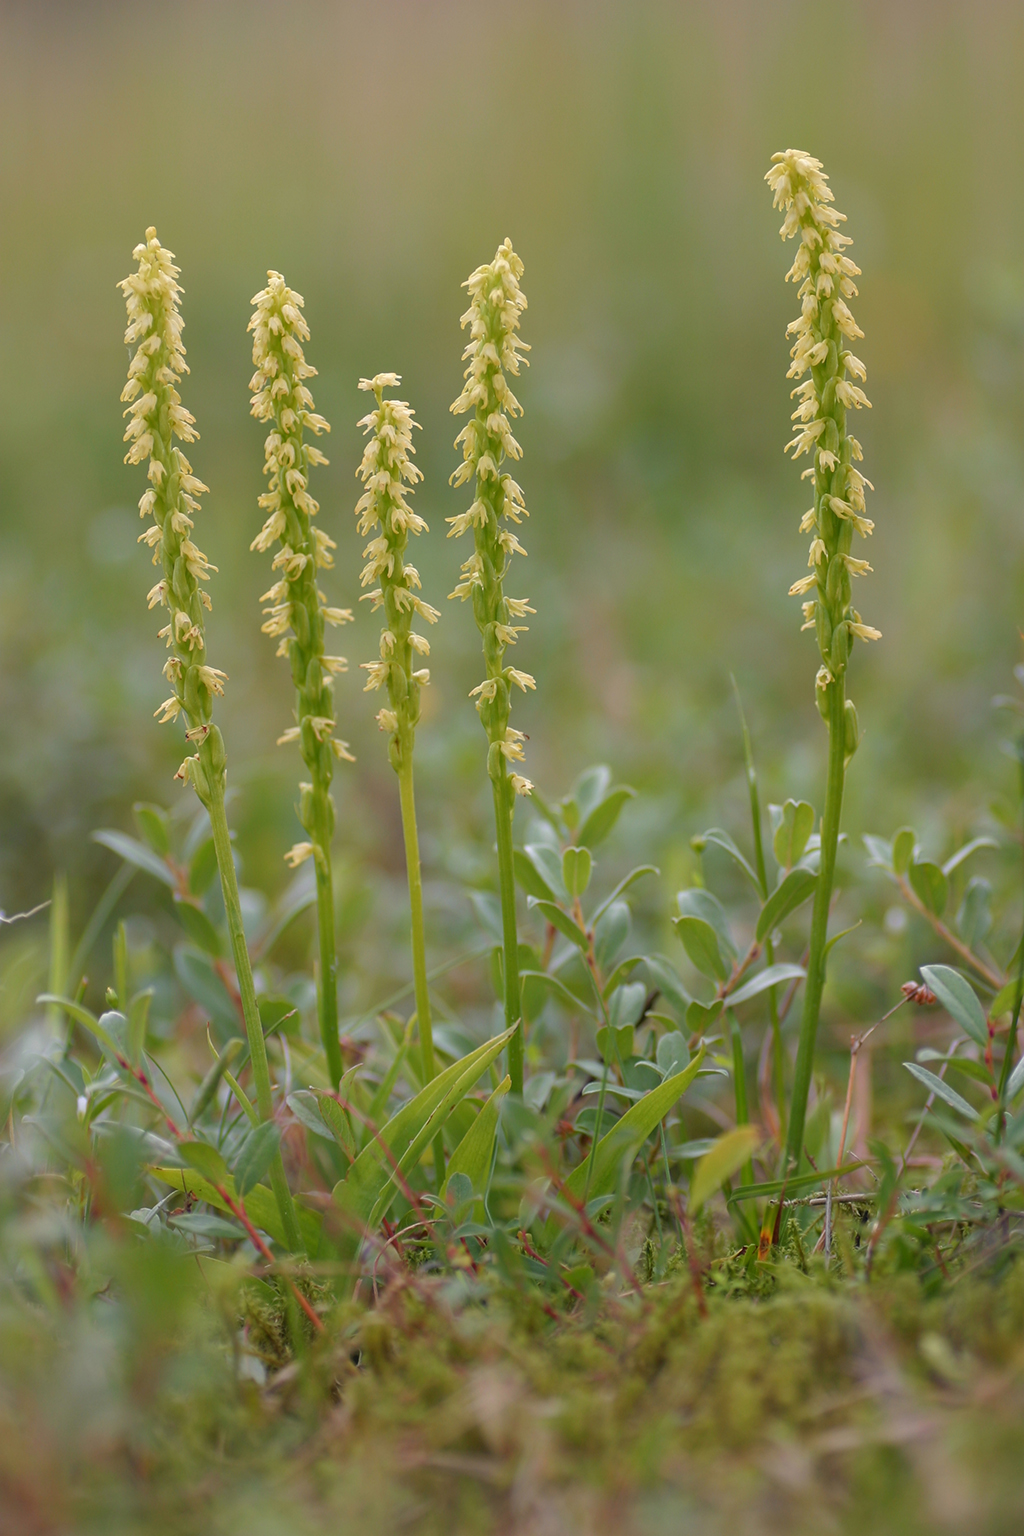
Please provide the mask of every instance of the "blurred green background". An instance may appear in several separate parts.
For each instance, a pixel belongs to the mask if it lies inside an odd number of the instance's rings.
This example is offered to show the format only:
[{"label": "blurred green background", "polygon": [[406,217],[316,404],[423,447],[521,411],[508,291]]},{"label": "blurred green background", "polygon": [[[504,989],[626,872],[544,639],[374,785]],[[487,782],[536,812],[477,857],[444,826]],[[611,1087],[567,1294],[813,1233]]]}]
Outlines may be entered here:
[{"label": "blurred green background", "polygon": [[[354,526],[360,375],[394,368],[421,421],[419,509],[433,526],[419,553],[426,597],[441,608],[422,743],[421,810],[429,875],[464,830],[489,818],[482,735],[466,695],[481,673],[470,610],[444,602],[463,552],[442,535],[467,496],[448,487],[460,376],[462,280],[508,233],[524,261],[532,365],[521,386],[528,559],[516,583],[539,610],[516,658],[540,683],[515,716],[530,737],[526,772],[553,795],[596,757],[653,794],[659,837],[684,839],[740,800],[739,745],[728,677],[737,674],[759,746],[767,799],[800,792],[819,802],[824,736],[813,704],[814,647],[786,590],[805,565],[804,488],[782,452],[788,429],[785,326],[797,308],[763,175],[773,150],[795,144],[823,158],[864,272],[857,306],[874,410],[860,420],[877,527],[860,608],[885,641],[855,655],[851,685],[866,736],[850,779],[849,831],[970,821],[993,787],[1010,780],[989,698],[1008,687],[1020,653],[1024,528],[1021,510],[1024,335],[1024,13],[1018,5],[740,3],[341,3],[36,4],[0,6],[0,689],[0,905],[8,912],[46,897],[55,866],[70,870],[78,909],[116,866],[86,835],[100,823],[128,827],[133,798],[173,803],[181,735],[151,720],[163,693],[147,553],[135,543],[141,473],[121,465],[122,300],[114,287],[149,222],[182,264],[190,377],[183,392],[203,434],[192,461],[210,488],[196,536],[217,566],[209,657],[232,677],[222,714],[249,878],[283,884],[298,760],[272,744],[290,717],[288,678],[258,626],[269,561],[247,549],[260,523],[262,432],[248,417],[248,302],[273,265],[306,297],[318,406],[334,427],[315,490],[339,550],[331,601],[355,604],[360,549]],[[367,858],[386,878],[402,874],[397,795],[355,664],[375,655],[377,623],[364,609],[342,639],[354,670],[337,685],[339,727],[359,759],[337,775],[341,860]]]}]

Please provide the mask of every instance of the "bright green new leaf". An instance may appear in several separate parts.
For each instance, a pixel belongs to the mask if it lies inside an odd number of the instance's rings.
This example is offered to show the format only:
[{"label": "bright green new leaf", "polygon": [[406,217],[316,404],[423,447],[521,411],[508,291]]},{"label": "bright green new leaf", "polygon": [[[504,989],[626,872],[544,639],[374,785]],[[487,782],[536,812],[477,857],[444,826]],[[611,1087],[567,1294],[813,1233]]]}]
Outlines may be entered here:
[{"label": "bright green new leaf", "polygon": [[763,1132],[756,1125],[741,1125],[717,1138],[709,1152],[698,1163],[690,1189],[689,1208],[691,1214],[696,1214],[711,1196],[736,1172],[751,1159],[764,1139]]},{"label": "bright green new leaf", "polygon": [[511,1079],[507,1074],[484,1104],[449,1160],[445,1190],[454,1175],[461,1174],[469,1179],[476,1194],[485,1194],[490,1171],[498,1123],[500,1102],[511,1086]]},{"label": "bright green new leaf", "polygon": [[917,844],[916,834],[911,827],[903,827],[897,831],[892,840],[892,867],[897,875],[905,875],[911,864]]},{"label": "bright green new leaf", "polygon": [[722,957],[717,934],[711,924],[700,918],[688,916],[673,919],[673,924],[693,965],[704,975],[713,980],[724,981],[728,974],[728,969]]},{"label": "bright green new leaf", "polygon": [[586,818],[576,835],[578,844],[590,848],[595,847],[608,836],[616,824],[623,806],[631,799],[635,797],[636,791],[628,787],[619,787],[606,797]]}]

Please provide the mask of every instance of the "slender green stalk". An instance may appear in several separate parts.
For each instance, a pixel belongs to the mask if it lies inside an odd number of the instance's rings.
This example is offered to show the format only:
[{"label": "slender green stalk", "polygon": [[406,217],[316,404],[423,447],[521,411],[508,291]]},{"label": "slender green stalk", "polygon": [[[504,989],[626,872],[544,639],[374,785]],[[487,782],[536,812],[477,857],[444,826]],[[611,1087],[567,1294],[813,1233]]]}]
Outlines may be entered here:
[{"label": "slender green stalk", "polygon": [[[178,274],[172,254],[161,246],[153,227],[133,253],[139,268],[120,284],[129,314],[125,342],[136,346],[122,398],[127,404],[126,461],[136,465],[148,460],[149,488],[140,499],[140,516],[154,520],[141,537],[164,573],[149,595],[149,607],[166,606],[171,617],[160,633],[170,653],[163,671],[173,691],[156,712],[163,724],[185,717],[187,741],[195,748],[174,777],[192,785],[210,817],[261,1119],[273,1119],[273,1104],[265,1044],[242,922],[236,877],[224,805],[226,756],[221,732],[211,718],[214,697],[224,693],[225,674],[207,664],[204,610],[213,606],[201,585],[214,569],[190,538],[199,496],[207,489],[192,473],[188,460],[173,440],[195,441],[194,419],[182,404],[176,386],[187,367],[181,339]],[[301,1246],[297,1219],[279,1153],[270,1174],[288,1245],[295,1251]]]},{"label": "slender green stalk", "polygon": [[845,252],[852,242],[837,228],[846,218],[835,209],[820,160],[792,148],[775,156],[767,177],[777,207],[785,209],[781,238],[798,237],[797,253],[787,277],[799,285],[801,312],[787,330],[794,338],[788,378],[804,381],[794,386],[796,434],[787,446],[795,459],[808,452],[813,460],[802,476],[812,481],[814,498],[799,527],[812,535],[808,559],[809,573],[791,585],[790,595],[814,594],[803,603],[804,627],[815,631],[821,663],[815,679],[818,708],[830,731],[829,764],[821,839],[820,869],[813,908],[810,950],[787,1141],[787,1164],[792,1168],[800,1158],[824,978],[827,936],[846,764],[857,748],[859,733],[856,710],[846,698],[845,676],[854,642],[880,639],[879,631],[864,623],[852,604],[852,580],[871,571],[869,563],[850,554],[854,534],[867,538],[875,525],[864,515],[867,480],[854,464],[862,459],[861,445],[848,429],[847,412],[871,406],[866,394],[846,376],[866,380],[866,367],[849,349],[849,341],[863,335],[845,301],[858,293],[854,279],[861,271]]},{"label": "slender green stalk", "polygon": [[411,939],[414,980],[414,992],[421,1049],[423,1081],[430,1081],[436,1074],[432,1029],[432,1019],[426,963],[422,884],[414,794],[413,766],[410,758],[399,771],[399,789],[410,899]]},{"label": "slender green stalk", "polygon": [[[742,730],[750,804],[755,862],[755,868],[763,902],[769,898],[766,863],[764,853],[758,785],[750,735],[735,679],[733,684]],[[770,1026],[772,1031],[775,1087],[781,1134],[785,1134],[786,1112],[785,1085],[785,1055],[781,1032],[776,989],[772,986],[768,991]],[[769,968],[774,962],[774,948],[770,935],[765,939],[765,958]]]},{"label": "slender green stalk", "polygon": [[512,832],[512,805],[515,795],[507,787],[505,776],[492,777],[496,824],[503,939],[504,1006],[506,1029],[520,1021],[520,1027],[509,1041],[509,1073],[514,1093],[522,1094],[524,1079],[524,1042],[521,1021],[521,1002],[516,915],[516,902]]},{"label": "slender green stalk", "polygon": [[[388,733],[388,757],[398,777],[410,903],[414,990],[424,1084],[436,1074],[426,957],[422,883],[414,788],[415,731],[420,717],[422,688],[429,684],[429,669],[416,666],[415,658],[429,656],[430,642],[411,627],[416,616],[433,625],[439,613],[415,594],[421,583],[417,569],[404,560],[409,538],[429,529],[407,500],[422,474],[412,461],[414,413],[407,402],[384,398],[383,390],[400,384],[399,374],[383,373],[359,383],[360,390],[374,393],[377,407],[359,421],[368,438],[357,474],[365,488],[355,508],[362,536],[374,535],[365,548],[361,585],[380,584],[363,596],[385,616],[377,661],[361,664],[368,675],[366,691],[387,687],[388,704],[377,712],[378,727]],[[445,1161],[444,1137],[439,1132],[433,1144],[437,1188],[443,1185]]]},{"label": "slender green stalk", "polygon": [[518,953],[512,844],[512,821],[516,794],[530,794],[532,782],[507,767],[523,758],[523,733],[509,726],[511,684],[524,691],[536,688],[534,677],[504,664],[505,651],[526,628],[513,622],[534,611],[527,600],[505,597],[503,585],[513,555],[526,553],[507,522],[520,523],[527,513],[521,488],[501,466],[506,457],[516,461],[522,454],[508,421],[523,411],[508,385],[508,376],[518,376],[525,347],[516,334],[526,299],[518,283],[524,267],[506,238],[491,263],[476,269],[465,284],[472,300],[460,323],[470,328],[464,389],[451,408],[454,414],[474,413],[455,441],[463,450],[463,462],[451,477],[456,486],[475,480],[475,498],[468,511],[450,519],[450,538],[472,529],[475,553],[462,565],[460,582],[450,596],[472,600],[474,616],[482,637],[486,677],[471,693],[489,740],[487,767],[494,794],[504,937],[505,1025],[519,1025],[508,1052],[513,1093],[522,1093],[524,1050],[518,976]]},{"label": "slender green stalk", "polygon": [[807,1102],[813,1070],[815,1046],[825,974],[828,919],[833,887],[846,768],[844,732],[845,716],[844,682],[841,676],[829,685],[830,741],[825,806],[821,829],[821,863],[813,904],[808,964],[792,1094],[790,1121],[787,1142],[787,1164],[794,1168],[802,1154]]},{"label": "slender green stalk", "polygon": [[[242,918],[237,882],[225,809],[223,780],[214,776],[212,791],[204,802],[210,817],[212,834],[217,857],[229,936],[242,1005],[260,1121],[272,1121],[274,1112],[266,1044],[258,1008]],[[270,1168],[270,1179],[290,1251],[299,1252],[303,1245],[281,1155],[279,1150]]]},{"label": "slender green stalk", "polygon": [[331,785],[336,758],[352,762],[347,744],[334,736],[333,678],[348,668],[344,658],[325,653],[325,627],[351,621],[351,610],[328,607],[317,585],[318,571],[332,568],[335,542],[311,521],[320,508],[307,489],[311,468],[328,463],[319,449],[305,440],[306,430],[317,436],[331,429],[325,419],[315,413],[313,398],[305,381],[317,373],[306,361],[302,344],[310,338],[302,296],[289,288],[281,274],[270,270],[266,287],[254,297],[249,329],[253,336],[252,415],[272,428],[265,441],[265,473],[270,483],[258,503],[269,515],[251,547],[262,552],[279,542],[272,569],[283,574],[261,599],[267,604],[262,632],[279,639],[278,655],[289,660],[296,692],[295,723],[279,739],[279,744],[297,742],[311,781],[300,784],[299,819],[309,839],[295,844],[285,857],[293,869],[311,856],[315,865],[319,946],[318,1019],[329,1078],[336,1089],[343,1071],[337,1015],[337,960],[331,849],[335,823]]}]

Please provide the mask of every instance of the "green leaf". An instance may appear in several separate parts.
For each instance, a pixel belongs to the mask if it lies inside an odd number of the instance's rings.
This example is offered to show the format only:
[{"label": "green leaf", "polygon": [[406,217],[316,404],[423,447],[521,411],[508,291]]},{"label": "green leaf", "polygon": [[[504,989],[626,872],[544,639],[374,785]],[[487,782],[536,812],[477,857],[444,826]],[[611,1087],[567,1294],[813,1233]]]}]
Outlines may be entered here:
[{"label": "green leaf", "polygon": [[710,923],[696,917],[686,916],[673,919],[673,925],[693,965],[704,975],[713,980],[725,981],[729,970],[721,956],[717,933]]},{"label": "green leaf", "polygon": [[577,843],[592,849],[605,839],[615,826],[621,811],[626,802],[635,797],[636,791],[628,787],[620,787],[615,790],[596,806],[594,810],[587,816],[577,835]]},{"label": "green leaf", "polygon": [[147,844],[160,859],[165,860],[170,851],[170,843],[168,829],[168,819],[166,811],[155,805],[139,802],[133,806],[133,812],[140,831]]},{"label": "green leaf", "polygon": [[624,959],[617,965],[605,984],[603,990],[603,996],[607,999],[626,981],[635,969],[637,965],[645,961],[645,956],[632,956]]},{"label": "green leaf", "polygon": [[[684,1070],[669,1078],[634,1103],[598,1143],[593,1155],[593,1167],[588,1188],[589,1155],[569,1176],[564,1187],[568,1199],[580,1202],[613,1193],[618,1184],[621,1168],[631,1164],[647,1138],[670,1111],[695,1078],[705,1055],[703,1047]],[[552,1212],[544,1226],[545,1241],[548,1245],[554,1240],[559,1224],[556,1214]]]},{"label": "green leaf", "polygon": [[583,822],[606,798],[611,787],[613,775],[611,768],[606,765],[593,765],[580,774],[573,787],[571,801],[577,812],[579,822]]},{"label": "green leaf", "polygon": [[530,907],[539,911],[548,922],[585,953],[589,947],[588,937],[569,915],[553,902],[528,896],[528,903]]},{"label": "green leaf", "polygon": [[595,956],[600,970],[606,970],[613,965],[630,932],[631,916],[628,905],[625,901],[619,900],[612,903],[592,926]]},{"label": "green leaf", "polygon": [[826,958],[834,947],[843,939],[857,930],[862,924],[862,919],[858,919],[856,923],[832,936],[826,943],[823,953]]},{"label": "green leaf", "polygon": [[765,903],[758,918],[755,935],[758,943],[762,943],[768,935],[798,907],[811,896],[816,887],[818,876],[805,868],[797,868],[790,871]]},{"label": "green leaf", "polygon": [[989,1037],[986,1016],[972,987],[959,972],[945,965],[921,966],[921,975],[927,986],[933,991],[939,1002],[972,1039],[984,1049],[988,1046]]},{"label": "green leaf", "polygon": [[914,861],[909,868],[909,882],[914,892],[924,907],[936,917],[941,917],[947,903],[949,892],[949,882],[947,877],[939,866],[929,861]]},{"label": "green leaf", "polygon": [[[231,1214],[229,1205],[210,1181],[193,1170],[156,1166],[148,1171],[160,1181],[181,1192]],[[245,1199],[245,1212],[253,1226],[266,1233],[282,1247],[288,1248],[275,1198],[270,1188],[257,1184]],[[319,1214],[297,1204],[296,1211],[304,1251],[313,1259],[317,1256],[321,1241],[322,1218]],[[229,1197],[237,1202],[239,1198],[232,1178],[227,1176],[219,1182]]]},{"label": "green leaf", "polygon": [[681,1032],[673,1031],[665,1034],[659,1039],[657,1047],[657,1063],[666,1078],[682,1072],[689,1065],[689,1048],[685,1037]]},{"label": "green leaf", "polygon": [[128,1012],[128,1029],[127,1038],[129,1059],[134,1066],[139,1066],[146,1041],[150,1006],[154,993],[154,988],[148,988],[132,997]]},{"label": "green leaf", "polygon": [[763,1132],[756,1125],[741,1125],[717,1138],[711,1149],[697,1164],[690,1190],[689,1207],[691,1214],[696,1214],[711,1196],[736,1172],[751,1159],[764,1139]]},{"label": "green leaf", "polygon": [[644,865],[635,868],[620,881],[608,897],[604,899],[594,911],[590,920],[592,928],[604,914],[623,894],[634,883],[643,876],[650,874],[658,875],[661,871],[653,865]]},{"label": "green leaf", "polygon": [[534,970],[523,970],[520,974],[522,980],[530,980],[547,988],[566,1006],[573,1011],[585,1013],[594,1018],[593,1010],[579,998],[555,975]]},{"label": "green leaf", "polygon": [[253,1127],[246,1136],[236,1159],[234,1173],[236,1186],[243,1199],[266,1175],[280,1148],[280,1130],[273,1121],[265,1121]]},{"label": "green leaf", "polygon": [[1014,1011],[1017,1006],[1019,992],[1023,995],[1020,978],[1016,975],[1005,984],[996,995],[990,1007],[990,1016],[995,1019],[1008,1012]]},{"label": "green leaf", "polygon": [[184,944],[178,944],[174,951],[174,968],[180,982],[189,996],[198,1003],[209,1018],[232,1033],[239,1028],[240,1022],[238,1012],[221,979],[215,970],[210,957]]},{"label": "green leaf", "polygon": [[62,1008],[67,1014],[91,1033],[115,1060],[121,1052],[119,1046],[103,1026],[87,1008],[71,1000],[49,993],[44,993],[37,997],[36,1002],[51,1004]]},{"label": "green leaf", "polygon": [[463,1175],[468,1178],[476,1194],[485,1195],[492,1161],[501,1100],[509,1090],[512,1080],[506,1075],[484,1104],[449,1160],[444,1193],[454,1175]]},{"label": "green leaf", "polygon": [[806,973],[803,967],[790,963],[777,963],[760,972],[727,997],[728,1005],[733,1008],[747,1001],[773,986],[787,981],[804,978]]},{"label": "green leaf", "polygon": [[634,1028],[631,1024],[613,1030],[607,1026],[599,1029],[596,1033],[596,1044],[601,1057],[607,1064],[612,1065],[620,1061],[624,1063],[629,1060],[633,1051]]},{"label": "green leaf", "polygon": [[298,1121],[312,1134],[326,1141],[333,1142],[334,1138],[320,1111],[319,1100],[316,1094],[309,1090],[300,1090],[287,1095],[286,1103]]},{"label": "green leaf", "polygon": [[980,877],[972,877],[967,886],[956,919],[957,928],[968,947],[973,949],[985,940],[992,926],[991,902],[992,888],[988,881]]},{"label": "green leaf", "polygon": [[126,834],[112,829],[100,829],[91,834],[92,840],[108,848],[127,862],[149,873],[162,883],[173,889],[177,883],[173,873],[166,862],[147,846]]},{"label": "green leaf", "polygon": [[916,834],[911,827],[903,827],[897,831],[892,840],[892,867],[896,874],[905,875],[909,869],[917,844]]},{"label": "green leaf", "polygon": [[954,853],[942,866],[942,871],[947,877],[976,851],[987,848],[996,849],[1000,846],[993,838],[985,836],[981,836],[972,840]]},{"label": "green leaf", "polygon": [[718,999],[709,1004],[705,1004],[697,1000],[691,1001],[686,1010],[686,1025],[691,1034],[706,1033],[715,1023],[721,1015],[725,1006],[723,1000]]},{"label": "green leaf", "polygon": [[218,872],[215,844],[212,837],[202,842],[192,858],[189,868],[189,886],[194,895],[202,896],[209,888]]},{"label": "green leaf", "polygon": [[904,1067],[935,1096],[941,1099],[950,1107],[969,1120],[976,1121],[980,1119],[979,1113],[969,1103],[941,1078],[914,1062],[903,1062]]},{"label": "green leaf", "polygon": [[1008,1080],[1006,1091],[1007,1101],[1011,1102],[1024,1087],[1024,1056],[1022,1056],[1013,1069]]},{"label": "green leaf", "polygon": [[773,849],[777,863],[785,869],[790,869],[798,863],[803,854],[814,827],[815,815],[813,806],[807,802],[787,799],[782,808],[782,818],[774,834]]},{"label": "green leaf", "polygon": [[814,1171],[792,1176],[786,1179],[739,1186],[732,1191],[728,1198],[730,1204],[757,1198],[770,1198],[785,1192],[794,1193],[816,1185],[820,1186],[832,1179],[853,1173],[863,1166],[860,1162],[854,1161],[839,1167]]},{"label": "green leaf", "polygon": [[358,1063],[345,1072],[340,1082],[337,1098],[333,1095],[323,1091],[316,1094],[320,1116],[336,1142],[353,1161],[358,1154],[359,1148],[350,1112],[342,1101],[347,1101],[351,1095],[356,1074],[362,1065]]},{"label": "green leaf", "polygon": [[562,876],[565,887],[570,897],[580,897],[585,893],[590,880],[592,869],[592,855],[587,847],[571,847],[564,850],[562,856]]},{"label": "green leaf", "polygon": [[664,955],[652,954],[643,958],[652,983],[673,1006],[681,1012],[685,1012],[691,1000],[679,977],[675,966]]},{"label": "green leaf", "polygon": [[721,954],[730,962],[736,958],[737,950],[731,932],[726,912],[720,901],[710,892],[700,887],[694,887],[677,893],[677,904],[680,915],[696,917],[710,924],[716,933]]},{"label": "green leaf", "polygon": [[533,860],[521,848],[516,848],[513,855],[515,876],[518,884],[527,895],[543,899],[555,900],[558,894],[541,874]]},{"label": "green leaf", "polygon": [[546,843],[531,843],[524,846],[523,854],[543,882],[549,889],[549,894],[556,900],[565,900],[568,895],[563,882],[561,856],[557,849]]},{"label": "green leaf", "polygon": [[891,874],[893,870],[893,859],[892,844],[884,839],[872,834],[863,834],[863,841],[868,851],[870,864],[883,869]]},{"label": "green leaf", "polygon": [[456,1104],[461,1101],[512,1036],[514,1028],[497,1035],[437,1075],[409,1101],[364,1146],[345,1177],[334,1189],[334,1199],[360,1228],[373,1227],[385,1215],[399,1189],[398,1179],[417,1161],[435,1134],[442,1128]]},{"label": "green leaf", "polygon": [[617,988],[610,998],[608,1012],[610,1022],[614,1027],[634,1026],[640,1022],[647,993],[647,989],[642,982],[627,982]]},{"label": "green leaf", "polygon": [[751,881],[760,898],[761,892],[760,883],[756,874],[730,835],[721,828],[710,828],[698,837],[691,839],[691,845],[700,853],[708,843],[718,846],[728,854]]},{"label": "green leaf", "polygon": [[189,939],[208,954],[218,957],[223,953],[222,943],[215,927],[206,914],[198,905],[176,893],[174,897],[175,912]]},{"label": "green leaf", "polygon": [[228,1175],[228,1167],[221,1153],[208,1143],[196,1140],[186,1140],[178,1143],[178,1152],[187,1164],[195,1169],[213,1184],[223,1184]]}]

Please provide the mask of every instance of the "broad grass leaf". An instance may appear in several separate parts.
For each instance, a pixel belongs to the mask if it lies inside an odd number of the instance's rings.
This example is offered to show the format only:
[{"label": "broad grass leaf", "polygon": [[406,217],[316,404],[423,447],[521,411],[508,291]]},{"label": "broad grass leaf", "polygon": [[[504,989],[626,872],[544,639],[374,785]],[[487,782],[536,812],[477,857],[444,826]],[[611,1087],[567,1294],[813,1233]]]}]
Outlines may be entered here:
[{"label": "broad grass leaf", "polygon": [[484,1104],[449,1160],[444,1193],[453,1176],[460,1174],[468,1178],[475,1193],[483,1195],[486,1191],[494,1149],[501,1100],[510,1089],[511,1079],[506,1075]]},{"label": "broad grass leaf", "polygon": [[796,909],[812,895],[816,887],[818,876],[806,868],[800,867],[790,871],[765,903],[758,918],[755,935],[759,944]]},{"label": "broad grass leaf", "polygon": [[376,1134],[371,1136],[344,1178],[334,1189],[334,1200],[360,1229],[374,1225],[386,1212],[399,1190],[399,1181],[409,1167],[413,1166],[435,1134],[442,1128],[453,1106],[461,1101],[511,1038],[514,1028],[499,1034],[437,1075],[407,1103]]},{"label": "broad grass leaf", "polygon": [[921,976],[943,1006],[971,1038],[984,1049],[988,1044],[988,1025],[984,1011],[972,987],[959,972],[945,965],[921,966]]},{"label": "broad grass leaf", "polygon": [[[704,1054],[703,1047],[683,1071],[669,1078],[635,1102],[598,1143],[594,1156],[589,1188],[587,1182],[590,1160],[589,1154],[565,1180],[565,1194],[572,1200],[580,1202],[613,1193],[617,1186],[622,1168],[632,1163],[643,1144],[697,1076]],[[553,1241],[560,1225],[557,1213],[552,1213],[545,1224],[544,1239],[548,1245]]]},{"label": "broad grass leaf", "polygon": [[980,1117],[977,1110],[941,1078],[914,1062],[903,1062],[904,1067],[933,1094],[965,1118],[972,1121],[978,1121]]},{"label": "broad grass leaf", "polygon": [[755,1125],[741,1125],[717,1138],[709,1152],[698,1163],[691,1186],[688,1204],[691,1214],[696,1214],[713,1194],[746,1163],[750,1160],[764,1139],[764,1133]]},{"label": "broad grass leaf", "polygon": [[949,883],[948,878],[939,866],[930,861],[915,861],[910,865],[908,873],[910,885],[926,910],[937,917],[941,917],[947,904],[949,892]]}]

